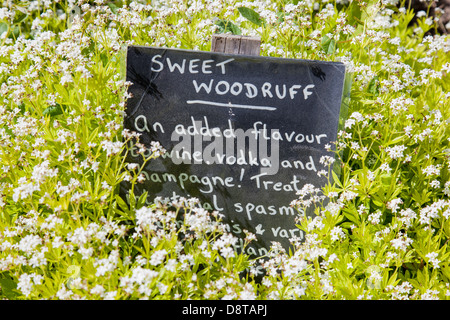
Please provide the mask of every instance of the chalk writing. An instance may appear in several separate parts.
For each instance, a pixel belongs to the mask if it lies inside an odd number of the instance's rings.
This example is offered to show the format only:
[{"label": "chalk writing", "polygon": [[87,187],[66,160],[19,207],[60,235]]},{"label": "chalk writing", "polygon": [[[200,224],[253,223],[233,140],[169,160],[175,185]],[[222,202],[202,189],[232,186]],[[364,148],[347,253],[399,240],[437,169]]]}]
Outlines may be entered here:
[{"label": "chalk writing", "polygon": [[[295,226],[295,218],[300,214],[312,214],[290,207],[291,202],[306,183],[320,187],[329,180],[317,174],[324,168],[319,159],[330,154],[324,147],[336,140],[345,70],[343,64],[339,63],[243,56],[183,50],[129,46],[127,60],[127,80],[133,82],[129,89],[131,98],[127,102],[124,127],[142,134],[139,142],[148,145],[156,139],[168,151],[158,158],[143,165],[143,157],[151,157],[151,150],[142,150],[131,140],[126,160],[142,170],[141,182],[134,187],[136,195],[148,192],[147,204],[151,204],[156,195],[172,201],[181,197],[198,197],[203,208],[220,212],[229,231],[239,237],[236,249],[243,248],[244,229],[256,234],[257,242],[245,248],[246,253],[257,256],[266,254],[273,240],[288,248],[290,238],[304,239],[304,233]],[[130,183],[125,180],[121,185],[121,195],[129,197]]]}]

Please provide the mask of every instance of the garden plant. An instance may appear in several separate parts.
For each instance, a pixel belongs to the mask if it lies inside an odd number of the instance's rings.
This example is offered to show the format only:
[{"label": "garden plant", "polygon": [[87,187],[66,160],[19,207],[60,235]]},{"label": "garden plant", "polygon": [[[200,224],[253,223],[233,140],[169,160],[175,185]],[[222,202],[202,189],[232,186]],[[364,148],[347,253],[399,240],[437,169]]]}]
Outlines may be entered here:
[{"label": "garden plant", "polygon": [[[439,26],[440,9],[414,11],[405,0],[263,0],[247,1],[233,0],[71,1],[55,0],[18,1],[2,0],[0,4],[0,298],[6,299],[446,299],[450,297],[450,37]],[[261,56],[343,62],[350,80],[350,95],[343,98],[349,109],[336,141],[328,146],[336,156],[321,159],[330,182],[321,189],[307,183],[291,205],[300,210],[314,205],[314,216],[298,216],[298,225],[306,234],[304,241],[292,238],[293,249],[288,252],[274,243],[267,256],[255,259],[235,250],[236,237],[227,232],[219,214],[202,209],[197,200],[180,198],[167,205],[146,202],[145,196],[130,198],[127,204],[118,194],[119,183],[125,179],[136,185],[145,178],[135,167],[125,162],[126,142],[137,134],[122,129],[129,83],[125,80],[125,57],[128,44],[210,51],[213,33],[229,33],[261,37]],[[151,161],[165,151],[156,141],[138,150]],[[267,273],[261,279],[255,279],[255,266],[262,263]],[[249,232],[246,245],[255,238]]]}]

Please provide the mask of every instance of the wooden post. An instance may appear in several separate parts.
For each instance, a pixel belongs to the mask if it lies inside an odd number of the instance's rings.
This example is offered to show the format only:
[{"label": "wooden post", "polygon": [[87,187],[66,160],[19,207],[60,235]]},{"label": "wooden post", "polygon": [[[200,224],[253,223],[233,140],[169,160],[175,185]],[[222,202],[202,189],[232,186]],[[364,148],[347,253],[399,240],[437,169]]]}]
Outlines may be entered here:
[{"label": "wooden post", "polygon": [[212,38],[211,47],[211,52],[221,52],[226,53],[247,55],[260,56],[260,47],[261,41],[259,37],[255,37],[235,35],[219,34],[214,34]]}]

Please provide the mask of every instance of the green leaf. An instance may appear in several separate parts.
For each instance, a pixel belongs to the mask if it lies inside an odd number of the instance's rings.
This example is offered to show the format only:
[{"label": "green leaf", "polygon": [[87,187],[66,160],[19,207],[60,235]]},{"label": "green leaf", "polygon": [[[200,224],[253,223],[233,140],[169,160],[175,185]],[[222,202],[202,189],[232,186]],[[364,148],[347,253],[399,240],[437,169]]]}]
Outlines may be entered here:
[{"label": "green leaf", "polygon": [[[23,12],[19,7],[16,7],[16,13],[14,17],[13,24],[17,24],[18,25],[24,21],[29,17],[27,13]],[[23,10],[25,10],[24,8]]]},{"label": "green leaf", "polygon": [[279,23],[283,23],[285,19],[285,15],[286,16],[288,15],[282,12],[277,12],[277,18],[278,16],[277,22]]},{"label": "green leaf", "polygon": [[8,299],[15,299],[19,294],[17,290],[16,291],[17,286],[15,282],[10,277],[8,272],[5,274],[0,275],[0,279],[1,295],[2,295]]},{"label": "green leaf", "polygon": [[115,199],[119,207],[123,212],[130,213],[130,212],[129,208],[127,204],[120,195],[115,195]]},{"label": "green leaf", "polygon": [[130,211],[135,211],[136,209],[136,198],[134,194],[128,193],[127,196],[127,201],[129,205]]},{"label": "green leaf", "polygon": [[328,55],[330,55],[334,53],[336,49],[336,42],[333,38],[329,38],[326,34],[322,39],[321,46],[323,51]]},{"label": "green leaf", "polygon": [[145,206],[145,203],[148,196],[148,192],[146,191],[142,193],[138,200],[136,205],[136,209],[139,209]]},{"label": "green leaf", "polygon": [[388,187],[390,186],[393,178],[391,173],[384,173],[380,175],[382,184]]},{"label": "green leaf", "polygon": [[428,283],[428,275],[427,268],[422,269],[424,270],[417,270],[417,280],[419,284],[423,287]]},{"label": "green leaf", "polygon": [[333,170],[332,172],[333,182],[337,184],[339,187],[343,189],[344,188],[341,182],[340,183],[340,179],[336,172]]},{"label": "green leaf", "polygon": [[114,4],[110,2],[108,2],[107,5],[111,10],[114,14],[117,14],[118,7]]},{"label": "green leaf", "polygon": [[8,31],[8,24],[7,24],[3,22],[1,23],[0,24],[0,35],[4,34],[3,33]]},{"label": "green leaf", "polygon": [[446,278],[450,280],[450,268],[449,266],[445,266],[441,268],[442,273]]},{"label": "green leaf", "polygon": [[243,7],[239,7],[238,10],[242,16],[251,22],[259,26],[262,26],[264,22],[264,21],[257,12],[249,8]]},{"label": "green leaf", "polygon": [[352,25],[359,24],[359,25],[363,24],[361,20],[362,18],[362,12],[360,6],[358,2],[354,2],[350,4],[348,11],[349,12],[348,17],[348,21],[350,25]]},{"label": "green leaf", "polygon": [[108,55],[104,53],[101,53],[100,55],[100,59],[102,63],[103,66],[106,67],[108,65],[109,59]]},{"label": "green leaf", "polygon": [[231,22],[224,20],[217,20],[219,21],[215,24],[218,26],[219,26],[219,33],[223,33],[230,32],[235,35],[241,35],[241,30],[235,25]]},{"label": "green leaf", "polygon": [[377,95],[379,94],[379,90],[380,86],[379,84],[379,80],[378,76],[374,76],[371,80],[368,85],[368,89],[367,91],[372,94]]},{"label": "green leaf", "polygon": [[412,196],[412,199],[420,205],[420,206],[428,202],[430,199],[431,192],[427,192],[427,189],[423,189],[421,190],[422,192],[417,191],[419,190],[414,189],[411,196]]},{"label": "green leaf", "polygon": [[397,272],[396,270],[389,278],[389,272],[385,272],[385,274],[383,278],[384,287],[392,286],[393,288],[399,281],[400,283],[400,279],[398,279]]},{"label": "green leaf", "polygon": [[[359,214],[356,210],[356,208],[349,208],[342,211],[345,217],[352,222],[358,225],[360,224],[360,221]],[[354,205],[352,206],[354,207]]]},{"label": "green leaf", "polygon": [[48,115],[51,117],[52,117],[63,114],[64,113],[63,109],[65,108],[59,104],[55,104],[57,105],[47,107],[43,112],[43,116]]}]

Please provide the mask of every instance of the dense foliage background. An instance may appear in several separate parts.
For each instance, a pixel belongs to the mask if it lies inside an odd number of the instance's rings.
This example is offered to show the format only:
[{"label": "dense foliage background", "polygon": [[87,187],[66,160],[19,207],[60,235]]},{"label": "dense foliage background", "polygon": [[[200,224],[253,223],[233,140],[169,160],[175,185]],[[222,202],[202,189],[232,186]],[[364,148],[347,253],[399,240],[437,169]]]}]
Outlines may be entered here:
[{"label": "dense foliage background", "polygon": [[[293,299],[447,299],[450,294],[450,266],[448,242],[450,238],[450,128],[450,38],[438,23],[440,10],[413,11],[405,1],[394,0],[368,1],[263,0],[247,1],[231,0],[113,1],[2,1],[0,13],[0,297],[9,299]],[[305,243],[292,240],[296,250],[288,254],[275,244],[264,263],[268,271],[260,283],[253,280],[255,262],[234,250],[235,239],[225,231],[216,214],[200,209],[196,199],[180,199],[172,204],[176,211],[159,204],[147,205],[144,198],[132,199],[130,208],[117,195],[117,185],[124,179],[138,184],[143,177],[135,168],[123,162],[124,142],[135,134],[121,130],[126,95],[124,55],[128,44],[200,50],[210,50],[211,35],[216,31],[259,36],[262,42],[261,55],[344,62],[351,80],[351,95],[343,101],[349,105],[348,115],[336,142],[338,162],[326,159],[326,164],[339,166],[340,176],[321,191],[308,185],[293,203],[296,207],[317,205],[315,217],[299,217],[299,227],[307,232]],[[153,158],[164,151],[155,143],[151,148]],[[178,210],[185,210],[184,221],[176,223]],[[246,269],[250,272],[244,278],[239,275]]]}]

